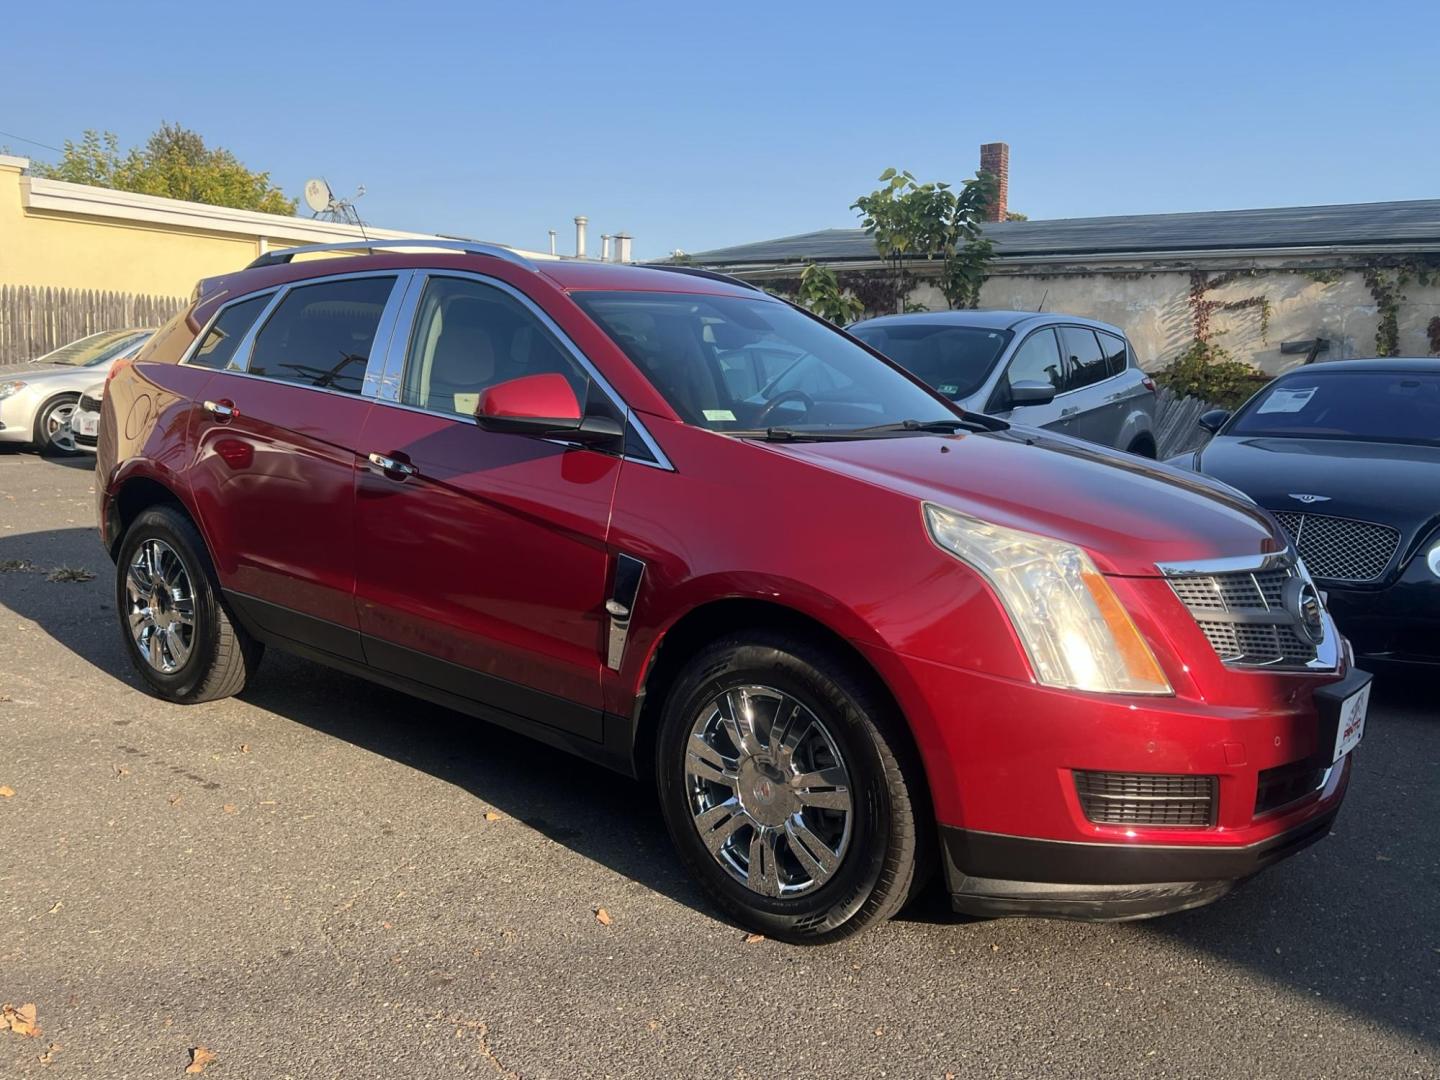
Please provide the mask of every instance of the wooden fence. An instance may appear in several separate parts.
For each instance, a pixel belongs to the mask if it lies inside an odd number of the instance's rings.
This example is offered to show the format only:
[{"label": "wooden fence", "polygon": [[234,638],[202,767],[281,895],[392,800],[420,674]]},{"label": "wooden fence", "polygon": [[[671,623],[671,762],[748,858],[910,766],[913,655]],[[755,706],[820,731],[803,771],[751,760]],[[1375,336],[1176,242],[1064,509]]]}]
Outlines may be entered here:
[{"label": "wooden fence", "polygon": [[1180,397],[1168,388],[1161,387],[1157,393],[1155,427],[1159,460],[1201,448],[1211,438],[1211,434],[1198,425],[1198,417],[1215,406],[1197,397]]},{"label": "wooden fence", "polygon": [[0,365],[27,361],[71,341],[99,331],[131,327],[158,327],[182,309],[186,301],[179,297],[150,296],[107,291],[0,285]]}]

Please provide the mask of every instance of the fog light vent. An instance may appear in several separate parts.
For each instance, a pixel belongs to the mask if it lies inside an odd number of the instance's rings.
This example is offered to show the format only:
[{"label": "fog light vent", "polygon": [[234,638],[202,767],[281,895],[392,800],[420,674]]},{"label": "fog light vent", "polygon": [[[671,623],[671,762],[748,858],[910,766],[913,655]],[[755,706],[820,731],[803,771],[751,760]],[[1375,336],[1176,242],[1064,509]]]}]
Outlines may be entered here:
[{"label": "fog light vent", "polygon": [[1214,824],[1217,800],[1218,778],[1214,776],[1192,775],[1132,774],[1082,771],[1073,772],[1077,791],[1084,813],[1090,821],[1101,824],[1158,827],[1206,827]]}]

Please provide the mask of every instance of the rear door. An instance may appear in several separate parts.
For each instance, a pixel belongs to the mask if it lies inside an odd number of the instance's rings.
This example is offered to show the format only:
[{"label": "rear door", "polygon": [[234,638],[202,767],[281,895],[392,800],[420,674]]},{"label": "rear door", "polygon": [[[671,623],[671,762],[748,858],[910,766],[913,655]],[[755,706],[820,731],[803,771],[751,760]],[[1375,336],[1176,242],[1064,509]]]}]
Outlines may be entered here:
[{"label": "rear door", "polygon": [[509,285],[477,276],[435,273],[411,290],[408,340],[398,335],[375,408],[365,428],[357,490],[358,608],[367,661],[373,666],[586,739],[601,739],[605,590],[610,567],[606,539],[620,457],[520,435],[488,432],[476,426],[473,413],[483,389],[511,378],[551,372],[566,376],[582,402],[615,403],[572,344],[538,306]]},{"label": "rear door", "polygon": [[[362,659],[353,593],[355,578],[354,493],[357,441],[373,399],[361,395],[370,356],[388,341],[402,274],[388,272],[311,279],[223,309],[187,364],[214,367],[195,415],[197,456],[190,473],[194,498],[215,555],[222,586],[252,620],[266,630],[350,660]],[[264,302],[250,331],[236,345],[231,342],[254,312],[243,309]]]}]

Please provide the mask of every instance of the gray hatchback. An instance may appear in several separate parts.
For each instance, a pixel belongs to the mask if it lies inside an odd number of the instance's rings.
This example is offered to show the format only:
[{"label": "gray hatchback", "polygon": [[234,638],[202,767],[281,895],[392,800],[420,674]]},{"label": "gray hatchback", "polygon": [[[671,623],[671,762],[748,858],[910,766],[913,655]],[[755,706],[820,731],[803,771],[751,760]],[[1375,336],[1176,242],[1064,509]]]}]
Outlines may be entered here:
[{"label": "gray hatchback", "polygon": [[850,325],[849,332],[931,385],[964,408],[1005,417],[1018,424],[1047,429],[1148,457],[1156,457],[1155,384],[1138,366],[1133,349],[1119,328],[1075,316],[1007,311],[967,310],[879,317]]}]

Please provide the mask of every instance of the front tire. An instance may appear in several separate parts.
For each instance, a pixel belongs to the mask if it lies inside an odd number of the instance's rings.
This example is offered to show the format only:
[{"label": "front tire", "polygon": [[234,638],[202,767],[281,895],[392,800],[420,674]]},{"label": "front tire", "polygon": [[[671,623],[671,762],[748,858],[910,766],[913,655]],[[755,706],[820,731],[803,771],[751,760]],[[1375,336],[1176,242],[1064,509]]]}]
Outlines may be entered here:
[{"label": "front tire", "polygon": [[81,453],[68,424],[77,407],[78,395],[65,395],[47,403],[36,416],[33,440],[42,455],[66,457],[75,456]]},{"label": "front tire", "polygon": [[895,914],[917,889],[930,831],[919,767],[892,706],[869,680],[856,677],[853,667],[801,637],[772,631],[726,637],[703,650],[681,672],[666,698],[657,748],[657,779],[665,822],[680,855],[716,902],[742,925],[771,937],[797,943],[818,943],[842,938]]},{"label": "front tire", "polygon": [[175,509],[163,506],[143,511],[127,529],[118,552],[116,607],[127,655],[150,689],[162,698],[179,703],[199,703],[239,694],[260,662],[264,648],[235,623],[221,600],[214,572],[203,541],[194,525]]}]

